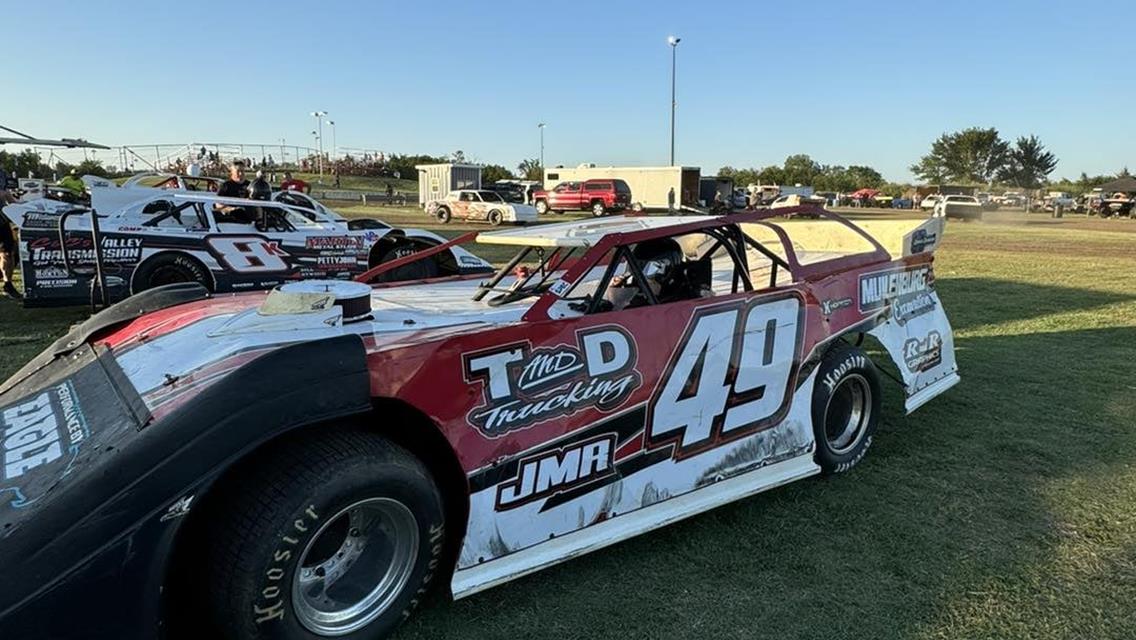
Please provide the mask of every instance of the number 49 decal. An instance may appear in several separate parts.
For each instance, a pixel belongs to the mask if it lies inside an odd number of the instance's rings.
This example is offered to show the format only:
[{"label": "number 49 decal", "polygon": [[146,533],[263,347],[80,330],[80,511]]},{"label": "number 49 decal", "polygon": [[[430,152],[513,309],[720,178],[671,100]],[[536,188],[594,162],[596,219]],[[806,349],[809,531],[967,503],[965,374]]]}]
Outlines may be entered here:
[{"label": "number 49 decal", "polygon": [[784,417],[790,401],[802,334],[801,303],[797,296],[770,300],[697,309],[650,400],[647,418],[647,445],[653,448],[674,441],[676,445],[675,458],[682,458],[772,425]]}]

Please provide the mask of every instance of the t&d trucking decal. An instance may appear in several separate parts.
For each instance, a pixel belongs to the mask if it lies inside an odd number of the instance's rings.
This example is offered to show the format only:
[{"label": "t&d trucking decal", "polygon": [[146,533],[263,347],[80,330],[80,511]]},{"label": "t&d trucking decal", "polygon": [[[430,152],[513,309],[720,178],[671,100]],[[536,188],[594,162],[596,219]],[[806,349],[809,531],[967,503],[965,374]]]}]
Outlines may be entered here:
[{"label": "t&d trucking decal", "polygon": [[615,410],[641,383],[641,375],[634,369],[638,356],[634,340],[621,327],[605,326],[579,332],[577,346],[566,345],[530,350],[527,343],[517,343],[507,347],[462,356],[466,382],[480,381],[484,388],[485,404],[471,411],[467,417],[468,422],[487,437],[496,437],[554,418],[569,415],[586,408],[595,407],[603,411]]}]

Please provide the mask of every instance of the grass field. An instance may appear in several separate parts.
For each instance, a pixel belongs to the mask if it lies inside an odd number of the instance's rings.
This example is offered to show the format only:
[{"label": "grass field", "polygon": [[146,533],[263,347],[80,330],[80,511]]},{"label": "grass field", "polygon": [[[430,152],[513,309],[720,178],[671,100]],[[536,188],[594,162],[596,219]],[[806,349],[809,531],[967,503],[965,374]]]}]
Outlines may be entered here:
[{"label": "grass field", "polygon": [[[1136,233],[1136,221],[1061,220],[1005,214],[992,223],[951,223],[936,259],[937,286],[954,327],[962,383],[909,418],[903,415],[899,390],[885,385],[885,415],[872,449],[859,467],[837,478],[807,480],[736,503],[459,602],[429,604],[396,635],[401,640],[465,638],[914,638],[1136,638]],[[83,315],[81,310],[27,311],[6,300],[0,301],[0,376],[6,376]],[[346,209],[345,214],[371,213],[397,224],[429,226],[419,209]]]}]

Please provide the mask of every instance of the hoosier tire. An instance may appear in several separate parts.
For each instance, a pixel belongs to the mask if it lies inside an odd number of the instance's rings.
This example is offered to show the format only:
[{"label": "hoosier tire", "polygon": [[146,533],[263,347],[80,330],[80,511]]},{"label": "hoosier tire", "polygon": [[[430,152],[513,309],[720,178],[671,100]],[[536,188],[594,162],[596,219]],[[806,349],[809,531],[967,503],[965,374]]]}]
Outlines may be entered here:
[{"label": "hoosier tire", "polygon": [[210,277],[208,271],[199,261],[187,255],[175,252],[156,255],[140,265],[133,277],[132,293],[136,293],[164,285],[179,283],[196,282],[210,289]]},{"label": "hoosier tire", "polygon": [[220,637],[247,640],[305,640],[333,637],[355,640],[385,637],[415,608],[439,574],[445,536],[442,499],[426,468],[407,451],[378,436],[344,428],[318,432],[270,447],[225,485],[227,492],[210,510],[206,533],[203,583],[210,622]]},{"label": "hoosier tire", "polygon": [[812,396],[812,416],[816,447],[815,460],[825,474],[841,473],[852,468],[863,458],[871,444],[879,419],[881,403],[881,390],[878,373],[874,364],[860,349],[848,346],[837,346],[826,353],[819,366]]},{"label": "hoosier tire", "polygon": [[[378,276],[376,282],[394,282],[408,280],[420,280],[438,277],[441,271],[437,261],[437,255],[408,263]],[[411,255],[417,251],[428,247],[418,246],[412,241],[403,239],[395,242],[390,246],[386,248],[377,247],[373,249],[372,258],[369,262],[371,268],[386,262]]]}]

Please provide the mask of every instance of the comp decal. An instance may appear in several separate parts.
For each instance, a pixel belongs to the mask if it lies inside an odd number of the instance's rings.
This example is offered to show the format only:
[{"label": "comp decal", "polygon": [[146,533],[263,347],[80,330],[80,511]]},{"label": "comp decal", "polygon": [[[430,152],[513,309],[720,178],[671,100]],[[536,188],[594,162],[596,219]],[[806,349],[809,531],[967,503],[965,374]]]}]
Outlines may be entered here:
[{"label": "comp decal", "polygon": [[588,408],[610,411],[620,407],[643,380],[636,368],[637,350],[634,339],[619,326],[607,325],[577,332],[577,345],[560,345],[549,348],[530,349],[529,343],[523,342],[461,356],[466,383],[482,385],[485,403],[469,412],[466,421],[484,435],[493,438],[551,419],[566,416]]},{"label": "comp decal", "polygon": [[[74,385],[68,380],[5,408],[0,413],[0,431],[2,435],[3,465],[0,494],[10,494],[10,507],[24,507],[41,497],[29,487],[28,479],[33,474],[42,475],[46,473],[62,477],[67,475],[84,442],[90,435],[90,430],[76,394]],[[51,485],[40,482],[37,486],[46,487]]]}]

